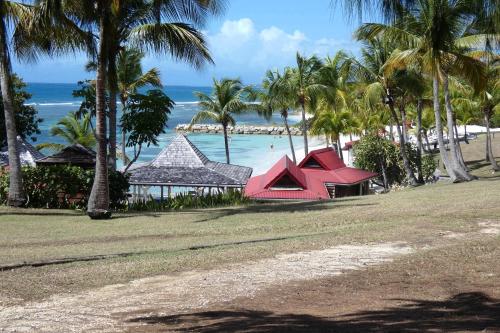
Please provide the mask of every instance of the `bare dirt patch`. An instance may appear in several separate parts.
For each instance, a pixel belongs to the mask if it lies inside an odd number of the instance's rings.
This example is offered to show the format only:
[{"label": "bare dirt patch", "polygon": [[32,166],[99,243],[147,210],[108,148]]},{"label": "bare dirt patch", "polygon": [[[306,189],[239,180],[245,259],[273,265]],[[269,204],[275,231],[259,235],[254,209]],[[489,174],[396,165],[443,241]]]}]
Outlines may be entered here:
[{"label": "bare dirt patch", "polygon": [[[304,281],[340,275],[344,272],[356,270],[390,261],[395,257],[412,252],[411,248],[402,243],[385,243],[366,245],[344,245],[322,250],[279,255],[273,258],[249,263],[230,265],[224,268],[207,271],[193,271],[177,275],[161,276],[136,280],[126,284],[112,285],[88,292],[74,295],[56,295],[43,302],[34,302],[19,306],[0,308],[0,329],[6,332],[27,332],[31,331],[42,332],[74,332],[89,331],[110,332],[119,331],[119,323],[128,320],[123,318],[124,313],[132,313],[154,311],[158,316],[174,312],[200,309],[231,301],[238,297],[252,297],[261,290],[273,286],[277,286],[296,281]],[[158,313],[156,309],[162,309],[163,313]]]},{"label": "bare dirt patch", "polygon": [[220,332],[257,332],[261,333],[282,332],[356,332],[392,332],[396,333],[435,332],[500,332],[500,265],[498,261],[500,254],[500,238],[480,241],[476,240],[398,257],[393,261],[369,267],[364,270],[354,270],[346,274],[305,281],[295,281],[263,289],[251,297],[239,297],[229,302],[209,306],[200,311],[179,311],[171,313],[158,308],[155,313],[147,312],[127,313],[122,316],[129,323],[128,332],[138,333],[177,332],[211,333]]}]

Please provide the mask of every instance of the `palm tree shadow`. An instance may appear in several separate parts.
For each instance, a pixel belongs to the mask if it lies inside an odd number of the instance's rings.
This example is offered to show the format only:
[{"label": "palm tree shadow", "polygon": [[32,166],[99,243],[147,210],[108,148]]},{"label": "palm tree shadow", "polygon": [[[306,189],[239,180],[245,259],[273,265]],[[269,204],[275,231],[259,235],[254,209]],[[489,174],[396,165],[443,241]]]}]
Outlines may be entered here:
[{"label": "palm tree shadow", "polygon": [[377,311],[364,311],[331,318],[302,314],[280,314],[269,311],[239,310],[221,311],[209,311],[166,316],[152,316],[138,317],[127,320],[128,324],[138,324],[142,327],[148,326],[159,331],[173,330],[177,332],[211,333],[220,332],[257,332],[261,333],[282,332],[400,332],[404,333],[445,331],[446,332],[487,331],[500,331],[500,300],[493,299],[481,292],[471,292],[458,294],[443,301],[415,300],[396,300],[402,301],[406,304]]},{"label": "palm tree shadow", "polygon": [[258,203],[247,206],[234,208],[220,209],[207,212],[208,216],[196,221],[195,223],[214,221],[222,218],[236,215],[247,214],[274,213],[294,213],[301,212],[318,211],[343,207],[361,207],[378,205],[375,203],[356,203],[357,199],[343,199],[337,202],[331,201],[321,201],[299,202]]}]

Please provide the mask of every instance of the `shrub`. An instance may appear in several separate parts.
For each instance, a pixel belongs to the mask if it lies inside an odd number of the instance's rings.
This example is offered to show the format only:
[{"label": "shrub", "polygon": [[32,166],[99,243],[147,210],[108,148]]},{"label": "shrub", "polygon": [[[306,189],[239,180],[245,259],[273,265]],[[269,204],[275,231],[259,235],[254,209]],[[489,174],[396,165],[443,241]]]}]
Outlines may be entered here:
[{"label": "shrub", "polygon": [[[26,207],[37,208],[75,208],[82,209],[86,207],[93,181],[94,175],[94,170],[87,170],[74,166],[62,166],[51,166],[27,167],[23,168],[23,186],[27,198]],[[127,177],[118,172],[109,171],[110,191],[110,206],[115,209],[120,208],[125,206],[126,196],[129,186]],[[2,203],[6,202],[8,192],[9,180],[9,176],[7,172],[0,175],[0,199]]]},{"label": "shrub", "polygon": [[148,200],[135,202],[128,205],[127,209],[131,211],[157,211],[178,210],[194,208],[211,208],[225,206],[232,206],[246,204],[250,202],[250,200],[244,196],[241,191],[230,191],[222,193],[210,194],[199,196],[195,196],[184,193],[180,193],[173,197],[165,199],[161,202],[150,197]]},{"label": "shrub", "polygon": [[[354,163],[356,167],[375,172],[379,174],[379,183],[383,186],[383,169],[385,169],[388,187],[405,183],[407,178],[400,152],[399,146],[393,142],[377,135],[369,135],[362,138],[355,146],[355,159]],[[436,163],[432,155],[423,155],[421,160],[422,164],[422,172],[424,181],[428,181],[433,174],[436,168]],[[418,172],[417,167],[418,155],[417,148],[414,144],[407,143],[406,145],[411,167],[416,174]]]},{"label": "shrub", "polygon": [[379,136],[375,135],[367,135],[360,140],[354,147],[355,155],[354,165],[359,168],[375,172],[379,174],[379,182],[382,186],[384,182],[383,177],[384,171],[387,179],[387,185],[400,184],[404,179],[404,169],[401,167],[399,149],[395,143]]}]

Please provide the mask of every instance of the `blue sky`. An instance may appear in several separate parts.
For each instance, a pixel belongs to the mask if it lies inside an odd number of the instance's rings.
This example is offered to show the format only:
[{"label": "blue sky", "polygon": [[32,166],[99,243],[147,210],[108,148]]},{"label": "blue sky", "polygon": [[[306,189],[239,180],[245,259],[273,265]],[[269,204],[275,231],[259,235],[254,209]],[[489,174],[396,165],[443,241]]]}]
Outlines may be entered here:
[{"label": "blue sky", "polygon": [[[331,9],[330,0],[312,0],[308,1],[290,0],[273,0],[261,1],[234,0],[229,3],[227,11],[222,17],[212,19],[204,31],[207,37],[212,55],[215,61],[215,66],[209,65],[199,72],[185,64],[173,62],[168,56],[148,56],[144,62],[144,70],[157,66],[160,70],[165,85],[210,85],[211,77],[239,77],[246,83],[260,83],[266,69],[279,68],[293,64],[296,51],[323,56],[334,53],[340,49],[355,53],[360,46],[352,40],[352,34],[359,22],[347,20],[341,8]],[[14,59],[12,68],[28,82],[73,83],[92,76],[82,69],[87,60],[84,55],[73,55],[54,59],[43,58],[36,64],[20,64]]]}]

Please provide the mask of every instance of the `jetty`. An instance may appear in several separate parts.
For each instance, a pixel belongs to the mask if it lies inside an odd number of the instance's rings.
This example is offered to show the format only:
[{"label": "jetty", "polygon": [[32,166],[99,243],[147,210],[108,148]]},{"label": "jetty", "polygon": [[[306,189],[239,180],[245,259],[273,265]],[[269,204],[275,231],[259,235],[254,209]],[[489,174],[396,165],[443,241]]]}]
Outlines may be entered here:
[{"label": "jetty", "polygon": [[[278,126],[272,125],[267,126],[251,125],[237,125],[235,126],[228,126],[227,130],[229,134],[245,134],[268,135],[287,135],[286,127],[282,126]],[[218,134],[223,134],[223,129],[222,125],[214,124],[195,124],[191,126],[190,124],[179,124],[174,128],[178,132],[184,133],[189,132],[195,133]],[[291,135],[296,136],[302,136],[302,131],[300,128],[291,126],[290,129]]]}]

